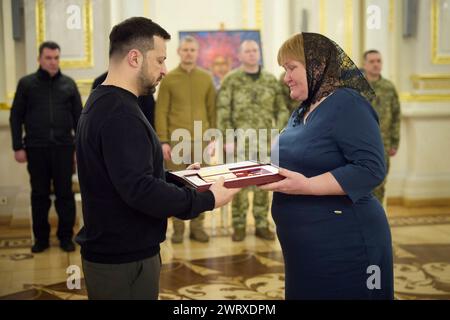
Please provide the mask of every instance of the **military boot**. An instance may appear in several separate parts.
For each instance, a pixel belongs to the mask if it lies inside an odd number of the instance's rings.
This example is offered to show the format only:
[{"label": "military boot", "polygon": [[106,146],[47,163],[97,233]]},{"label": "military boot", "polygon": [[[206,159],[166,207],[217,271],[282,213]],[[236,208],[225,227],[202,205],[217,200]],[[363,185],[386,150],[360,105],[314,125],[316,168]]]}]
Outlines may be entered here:
[{"label": "military boot", "polygon": [[235,228],[232,236],[232,240],[236,242],[240,242],[244,240],[246,236],[246,232],[245,228]]},{"label": "military boot", "polygon": [[197,218],[190,221],[190,239],[200,242],[205,243],[209,241],[209,236],[205,231],[203,226],[204,216],[205,215],[202,215]]},{"label": "military boot", "polygon": [[181,243],[183,242],[184,232],[185,224],[184,226],[184,221],[176,218],[172,218],[174,232],[171,239],[172,243],[177,244]]},{"label": "military boot", "polygon": [[190,231],[190,239],[192,239],[192,240],[204,243],[209,242],[209,235],[202,229],[195,229]]},{"label": "military boot", "polygon": [[262,227],[260,228],[256,228],[255,235],[260,238],[266,240],[273,240],[275,239],[275,235],[274,233],[270,231],[268,227]]}]

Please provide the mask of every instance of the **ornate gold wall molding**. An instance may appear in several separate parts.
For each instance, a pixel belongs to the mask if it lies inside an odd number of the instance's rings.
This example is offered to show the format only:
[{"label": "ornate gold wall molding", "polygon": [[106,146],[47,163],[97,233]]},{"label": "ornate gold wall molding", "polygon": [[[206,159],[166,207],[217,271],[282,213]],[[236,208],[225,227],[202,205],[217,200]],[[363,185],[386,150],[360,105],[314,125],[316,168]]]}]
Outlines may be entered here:
[{"label": "ornate gold wall molding", "polygon": [[388,25],[388,29],[391,33],[394,29],[395,9],[395,0],[389,0],[389,8]]},{"label": "ornate gold wall molding", "polygon": [[[60,66],[63,68],[79,69],[92,68],[94,64],[93,57],[93,29],[92,6],[91,0],[84,0],[83,3],[82,13],[83,29],[83,35],[84,41],[83,45],[84,49],[84,58],[80,59],[61,59]],[[46,40],[46,13],[45,0],[36,0],[36,47],[38,48],[40,44]]]},{"label": "ornate gold wall molding", "polygon": [[366,22],[367,24],[366,15],[367,5],[366,0],[362,0],[360,3],[359,12],[359,43],[360,41],[359,50],[359,55],[358,59],[355,59],[355,63],[359,62],[362,63],[362,58],[365,50],[366,44]]},{"label": "ornate gold wall molding", "polygon": [[263,9],[262,0],[255,0],[255,21],[256,29],[258,30],[262,30],[263,22]]},{"label": "ornate gold wall molding", "polygon": [[11,108],[12,107],[8,104],[4,102],[0,102],[0,110],[10,110]]},{"label": "ornate gold wall molding", "polygon": [[431,7],[431,46],[432,64],[450,64],[450,55],[445,55],[439,54],[439,46],[440,16],[441,15],[440,8],[440,0],[432,0]]},{"label": "ornate gold wall molding", "polygon": [[77,79],[79,80],[75,80],[77,86],[81,96],[87,96],[90,94],[92,86],[94,80],[92,79]]},{"label": "ornate gold wall molding", "polygon": [[401,92],[399,96],[401,102],[449,102],[450,100],[450,94],[416,94],[408,92]]},{"label": "ornate gold wall molding", "polygon": [[391,197],[387,198],[387,205],[392,205],[410,207],[431,207],[450,206],[450,198],[422,199],[412,199],[401,197]]},{"label": "ornate gold wall molding", "polygon": [[450,90],[450,74],[415,74],[410,77],[412,82],[413,88],[418,90],[431,89],[446,89]]}]

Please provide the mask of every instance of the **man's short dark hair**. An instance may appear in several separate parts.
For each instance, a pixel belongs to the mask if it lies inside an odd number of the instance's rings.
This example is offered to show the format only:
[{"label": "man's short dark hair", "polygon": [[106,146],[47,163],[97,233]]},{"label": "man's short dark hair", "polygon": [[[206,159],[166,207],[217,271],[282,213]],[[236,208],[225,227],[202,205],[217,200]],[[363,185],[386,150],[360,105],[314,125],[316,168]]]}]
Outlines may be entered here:
[{"label": "man's short dark hair", "polygon": [[373,49],[365,51],[363,55],[363,59],[366,60],[366,59],[369,54],[374,54],[372,53],[380,54],[380,52],[378,50]]},{"label": "man's short dark hair", "polygon": [[110,41],[109,57],[117,56],[122,57],[126,55],[131,49],[138,49],[143,54],[154,48],[154,42],[153,37],[158,36],[166,40],[170,40],[171,37],[169,33],[160,26],[148,18],[140,17],[133,17],[128,19],[127,19],[113,27],[109,37]]},{"label": "man's short dark hair", "polygon": [[39,56],[41,56],[44,49],[47,48],[53,50],[58,49],[60,52],[60,47],[56,42],[50,41],[44,41],[46,42],[41,43],[39,47]]}]

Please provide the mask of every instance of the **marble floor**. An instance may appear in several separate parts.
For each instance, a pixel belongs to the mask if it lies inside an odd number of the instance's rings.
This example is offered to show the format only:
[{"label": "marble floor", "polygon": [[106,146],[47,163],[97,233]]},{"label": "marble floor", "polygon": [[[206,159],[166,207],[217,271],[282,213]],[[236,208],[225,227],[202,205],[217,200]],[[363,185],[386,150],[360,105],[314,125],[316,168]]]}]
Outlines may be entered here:
[{"label": "marble floor", "polygon": [[[205,223],[207,230],[212,236],[210,242],[205,244],[189,241],[186,231],[185,241],[181,244],[174,245],[169,241],[163,242],[161,253],[163,264],[160,285],[160,299],[284,299],[284,270],[281,250],[277,241],[264,241],[253,236],[252,219],[249,215],[249,228],[245,241],[238,243],[231,242],[228,215],[218,210],[212,214],[208,214]],[[395,261],[395,299],[450,299],[450,207],[408,208],[397,206],[389,206],[388,213],[393,237]],[[75,253],[66,253],[60,250],[54,236],[51,249],[39,254],[31,254],[30,250],[31,240],[29,228],[12,228],[0,225],[0,299],[87,299],[81,272],[80,290],[76,288],[77,280],[69,277],[77,266],[81,266],[79,247]],[[69,289],[68,283],[75,285],[75,289]],[[172,231],[169,226],[168,235],[169,240]]]}]

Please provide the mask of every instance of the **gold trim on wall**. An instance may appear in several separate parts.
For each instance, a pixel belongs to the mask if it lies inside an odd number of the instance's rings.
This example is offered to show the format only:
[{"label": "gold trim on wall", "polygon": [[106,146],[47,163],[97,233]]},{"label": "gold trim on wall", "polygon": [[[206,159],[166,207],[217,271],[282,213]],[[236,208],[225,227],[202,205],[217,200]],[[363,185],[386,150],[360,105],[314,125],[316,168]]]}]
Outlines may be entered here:
[{"label": "gold trim on wall", "polygon": [[319,30],[321,34],[325,35],[327,29],[326,12],[326,0],[320,0],[319,3]]},{"label": "gold trim on wall", "polygon": [[12,107],[8,104],[4,102],[1,102],[0,105],[0,110],[10,110],[11,108]]},{"label": "gold trim on wall", "polygon": [[391,33],[394,29],[394,25],[395,9],[395,0],[389,0],[389,8],[388,25],[388,29]]},{"label": "gold trim on wall", "polygon": [[400,197],[388,197],[387,200],[387,204],[390,205],[394,206],[415,207],[433,207],[450,206],[450,198],[440,198],[432,199],[434,198],[426,199],[411,199]]},{"label": "gold trim on wall", "polygon": [[[342,47],[347,54],[353,59],[352,55],[353,53],[353,30],[354,26],[353,15],[353,0],[345,0],[344,7],[344,42]],[[319,33],[327,36],[327,29],[328,25],[327,23],[326,4],[326,0],[319,0]]]},{"label": "gold trim on wall", "polygon": [[[93,57],[93,31],[92,4],[91,0],[84,0],[82,12],[83,12],[84,44],[84,53],[85,57],[82,59],[61,59],[60,66],[62,68],[79,69],[92,68],[94,64]],[[46,21],[45,0],[36,0],[36,45],[38,49],[40,44],[46,40],[45,37]]]},{"label": "gold trim on wall", "polygon": [[41,43],[44,41],[45,37],[45,27],[46,23],[45,12],[45,7],[44,0],[37,0],[36,3],[36,9],[35,7],[36,12],[35,15],[36,15],[35,19],[36,29],[36,49],[38,50]]},{"label": "gold trim on wall", "polygon": [[366,12],[367,4],[366,0],[362,0],[360,4],[359,11],[359,25],[360,23],[359,30],[359,39],[360,43],[359,50],[359,56],[357,62],[358,60],[362,66],[362,58],[365,51],[366,43],[366,22],[367,24],[366,17]]},{"label": "gold trim on wall", "polygon": [[354,28],[353,21],[353,0],[345,0],[344,15],[344,49],[348,56],[353,60],[353,55],[352,57],[353,49],[353,26]]},{"label": "gold trim on wall", "polygon": [[87,96],[90,94],[94,80],[92,79],[77,79],[79,80],[75,80],[77,86],[81,96]]},{"label": "gold trim on wall", "polygon": [[420,90],[427,89],[450,89],[450,74],[415,74],[410,77],[414,89]]},{"label": "gold trim on wall", "polygon": [[146,17],[150,17],[150,8],[149,1],[151,0],[143,0],[144,4],[143,2],[144,8],[143,7],[144,16]]},{"label": "gold trim on wall", "polygon": [[262,34],[263,22],[263,4],[262,0],[253,0],[254,8],[254,26],[250,26],[248,11],[249,13],[249,4],[248,0],[242,0],[242,15],[243,29],[246,30],[259,30]]},{"label": "gold trim on wall", "polygon": [[431,9],[431,48],[432,64],[450,64],[450,55],[439,55],[438,50],[439,37],[440,23],[439,19],[440,17],[440,9],[439,0],[432,0]]},{"label": "gold trim on wall", "polygon": [[450,100],[450,94],[416,94],[408,92],[401,92],[399,96],[401,102],[449,102]]},{"label": "gold trim on wall", "polygon": [[255,19],[254,23],[254,27],[250,25],[248,11],[249,13],[249,4],[248,0],[242,0],[242,11],[243,29],[246,30],[259,30],[261,33],[263,26],[263,5],[262,0],[253,0],[254,6],[254,19]]},{"label": "gold trim on wall", "polygon": [[263,20],[263,13],[262,0],[255,0],[255,19],[256,29],[258,30],[262,30]]}]

